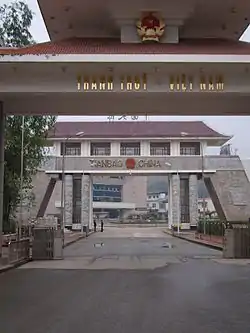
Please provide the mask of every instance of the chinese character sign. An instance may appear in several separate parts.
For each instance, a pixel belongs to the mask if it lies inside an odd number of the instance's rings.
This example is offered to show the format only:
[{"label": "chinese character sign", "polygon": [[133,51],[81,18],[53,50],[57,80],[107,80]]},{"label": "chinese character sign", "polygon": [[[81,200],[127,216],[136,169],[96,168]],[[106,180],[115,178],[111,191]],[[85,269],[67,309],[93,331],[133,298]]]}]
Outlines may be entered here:
[{"label": "chinese character sign", "polygon": [[[109,116],[106,118],[110,121],[135,121],[140,120],[139,117],[140,116],[132,116],[122,115],[120,116]],[[148,120],[148,116],[145,116],[145,120]]]}]

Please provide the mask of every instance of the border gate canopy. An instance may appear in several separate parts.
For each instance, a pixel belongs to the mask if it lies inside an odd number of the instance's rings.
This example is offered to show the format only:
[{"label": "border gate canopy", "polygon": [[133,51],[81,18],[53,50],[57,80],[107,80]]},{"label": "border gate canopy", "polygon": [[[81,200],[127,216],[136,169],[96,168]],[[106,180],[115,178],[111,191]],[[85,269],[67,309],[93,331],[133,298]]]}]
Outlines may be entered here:
[{"label": "border gate canopy", "polygon": [[[192,60],[183,55],[184,64],[173,60],[171,64],[166,56],[164,61],[156,62],[157,54],[154,58],[155,62],[149,62],[152,55],[148,55],[147,62],[121,62],[117,61],[112,63],[100,61],[93,62],[80,62],[78,57],[68,57],[68,61],[64,58],[50,56],[46,59],[32,56],[5,56],[0,59],[1,76],[0,81],[0,100],[4,102],[4,111],[8,114],[26,114],[83,115],[115,115],[119,114],[140,115],[245,115],[250,114],[249,106],[250,98],[249,90],[250,78],[248,63],[235,63],[233,58],[223,63],[218,62],[219,56],[209,63],[195,62],[196,58]],[[208,56],[200,56],[200,60],[204,59]]]}]

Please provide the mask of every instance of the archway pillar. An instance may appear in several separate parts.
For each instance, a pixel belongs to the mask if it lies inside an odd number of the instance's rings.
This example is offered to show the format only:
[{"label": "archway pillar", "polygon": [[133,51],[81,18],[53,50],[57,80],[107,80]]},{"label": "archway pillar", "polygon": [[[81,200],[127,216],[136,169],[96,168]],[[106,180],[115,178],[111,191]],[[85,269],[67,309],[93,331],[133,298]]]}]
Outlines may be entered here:
[{"label": "archway pillar", "polygon": [[90,230],[92,229],[93,219],[93,202],[92,177],[88,174],[83,174],[82,177],[82,188],[81,201],[82,205],[81,210],[81,228],[82,232],[83,230],[88,228]]},{"label": "archway pillar", "polygon": [[198,210],[198,181],[197,174],[190,174],[189,177],[189,204],[190,224],[190,228],[193,229],[197,227],[199,217]]},{"label": "archway pillar", "polygon": [[170,174],[168,177],[168,228],[171,229],[172,227],[172,177]]},{"label": "archway pillar", "polygon": [[170,196],[169,213],[171,226],[170,227],[174,226],[178,228],[178,224],[180,227],[180,178],[179,174],[174,174],[170,176]]},{"label": "archway pillar", "polygon": [[65,226],[71,227],[73,222],[73,175],[71,174],[66,174],[65,177],[65,193],[64,204],[65,214],[64,218],[65,218],[64,222]]}]

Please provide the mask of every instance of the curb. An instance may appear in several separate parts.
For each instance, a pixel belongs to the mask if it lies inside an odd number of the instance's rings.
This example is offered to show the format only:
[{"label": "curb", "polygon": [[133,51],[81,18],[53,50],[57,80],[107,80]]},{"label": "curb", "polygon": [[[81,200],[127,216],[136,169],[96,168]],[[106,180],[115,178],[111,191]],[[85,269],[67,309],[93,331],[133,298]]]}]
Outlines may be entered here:
[{"label": "curb", "polygon": [[82,239],[86,238],[86,235],[82,235],[80,236],[79,237],[72,240],[71,240],[65,244],[64,244],[63,248],[69,247],[68,246],[73,244]]},{"label": "curb", "polygon": [[89,232],[88,236],[84,235],[81,235],[75,239],[74,239],[70,241],[65,244],[64,244],[63,248],[69,247],[68,246],[73,244],[79,241],[80,240],[87,238],[92,234],[95,232],[92,231],[90,232]]},{"label": "curb", "polygon": [[13,264],[5,265],[7,266],[0,267],[0,274],[8,271],[12,269],[18,268],[18,267],[23,265],[31,261],[31,259],[27,259],[23,260],[21,262],[17,262]]},{"label": "curb", "polygon": [[211,244],[202,242],[198,240],[192,239],[187,238],[183,236],[180,236],[173,234],[172,233],[165,230],[163,232],[167,234],[180,239],[183,240],[187,241],[194,244],[201,245],[214,249],[219,251],[223,251],[223,247],[219,245]]}]

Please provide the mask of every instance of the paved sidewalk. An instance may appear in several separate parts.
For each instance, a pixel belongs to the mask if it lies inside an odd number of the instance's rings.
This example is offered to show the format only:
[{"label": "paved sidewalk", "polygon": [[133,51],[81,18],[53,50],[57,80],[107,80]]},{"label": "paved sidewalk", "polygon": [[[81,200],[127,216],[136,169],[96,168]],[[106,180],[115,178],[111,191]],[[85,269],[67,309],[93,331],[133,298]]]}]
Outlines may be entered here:
[{"label": "paved sidewalk", "polygon": [[197,238],[195,236],[195,232],[180,232],[179,236],[176,232],[173,234],[172,233],[172,231],[167,229],[167,230],[163,231],[168,234],[169,234],[173,235],[173,236],[181,239],[186,240],[193,243],[202,245],[207,246],[214,249],[221,250],[222,252],[223,248],[223,242],[222,238],[214,236],[215,237],[207,235],[207,239]]},{"label": "paved sidewalk", "polygon": [[[86,233],[83,234],[79,232],[68,232],[70,233],[65,233],[64,237],[64,248],[84,238],[86,238]],[[0,258],[0,273],[2,273],[14,268],[16,268],[28,262],[29,260],[30,259],[23,260],[23,261],[10,264],[8,264],[6,258],[2,258],[2,261]],[[90,232],[89,235],[91,234]]]},{"label": "paved sidewalk", "polygon": [[79,232],[70,232],[66,233],[65,231],[64,236],[64,247],[70,246],[69,245],[74,243],[81,239],[86,238],[86,233],[83,234]]}]

